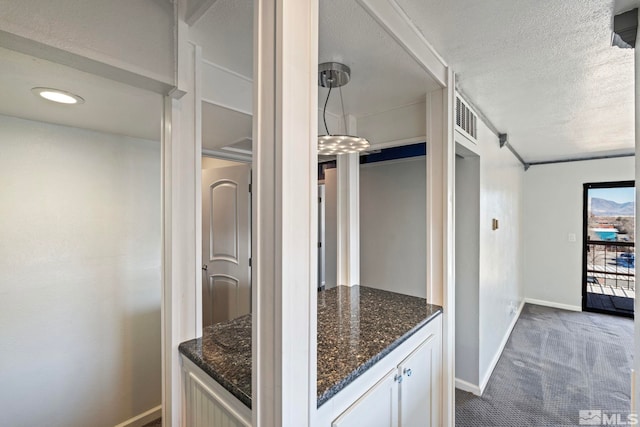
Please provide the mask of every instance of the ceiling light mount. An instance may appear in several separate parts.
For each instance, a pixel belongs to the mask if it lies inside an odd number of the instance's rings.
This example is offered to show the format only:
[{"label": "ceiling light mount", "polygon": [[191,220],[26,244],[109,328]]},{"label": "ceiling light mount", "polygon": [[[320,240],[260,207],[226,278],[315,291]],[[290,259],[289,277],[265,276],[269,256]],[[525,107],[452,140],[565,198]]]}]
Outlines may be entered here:
[{"label": "ceiling light mount", "polygon": [[339,88],[345,131],[347,122],[345,113],[341,87],[347,84],[350,80],[350,68],[343,64],[335,62],[327,62],[319,65],[318,83],[320,87],[328,88],[329,90],[324,104],[323,113],[323,118],[326,134],[318,136],[318,154],[323,155],[330,155],[351,154],[365,151],[370,145],[368,141],[364,138],[345,134],[339,135],[334,135],[329,132],[326,120],[326,110],[329,98],[333,88]]},{"label": "ceiling light mount", "polygon": [[335,62],[328,62],[319,64],[319,69],[318,82],[319,86],[326,88],[337,88],[346,85],[350,80],[351,69],[346,65]]},{"label": "ceiling light mount", "polygon": [[31,89],[32,92],[40,97],[49,101],[67,105],[80,104],[84,103],[85,101],[82,97],[67,91],[53,88],[43,87],[35,87]]}]

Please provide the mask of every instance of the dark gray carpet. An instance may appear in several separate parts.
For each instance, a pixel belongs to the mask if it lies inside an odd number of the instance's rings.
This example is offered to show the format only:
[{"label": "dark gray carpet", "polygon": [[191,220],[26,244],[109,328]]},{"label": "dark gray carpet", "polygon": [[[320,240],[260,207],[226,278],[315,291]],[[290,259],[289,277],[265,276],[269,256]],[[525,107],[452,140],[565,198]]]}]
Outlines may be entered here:
[{"label": "dark gray carpet", "polygon": [[608,415],[612,413],[628,413],[630,406],[630,375],[632,363],[633,333],[633,319],[600,314],[573,312],[526,304],[482,397],[456,390],[456,426],[462,427],[517,426],[578,426],[579,410],[601,410]]}]

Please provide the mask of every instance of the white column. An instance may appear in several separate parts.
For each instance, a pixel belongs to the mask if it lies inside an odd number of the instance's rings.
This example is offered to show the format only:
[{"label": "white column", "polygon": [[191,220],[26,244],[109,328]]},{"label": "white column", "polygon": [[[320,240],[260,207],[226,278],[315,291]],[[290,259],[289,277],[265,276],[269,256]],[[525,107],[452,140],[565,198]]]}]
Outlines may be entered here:
[{"label": "white column", "polygon": [[[640,46],[636,46],[634,50],[635,64],[634,74],[635,82],[635,149],[636,153],[635,162],[635,175],[636,189],[640,181],[640,162],[638,154],[640,151],[640,51],[639,53]],[[637,412],[640,408],[640,316],[636,315],[634,322],[635,326],[634,335],[634,357],[632,382],[631,410]],[[640,305],[639,298],[635,298],[634,309],[635,313],[640,313]],[[640,237],[640,230],[636,226],[635,235],[636,243]],[[636,207],[640,201],[640,192],[636,191]],[[636,36],[640,36],[639,30]]]},{"label": "white column", "polygon": [[[337,277],[337,285],[352,286],[360,284],[360,221],[359,198],[359,180],[360,170],[358,153],[346,154],[337,156]],[[357,135],[356,121],[354,117],[349,115],[347,119],[347,134]]]},{"label": "white column", "polygon": [[254,262],[252,295],[253,307],[252,350],[253,355],[252,408],[254,427],[295,427],[312,425],[316,410],[316,390],[317,182],[317,124],[318,0],[261,0],[254,3],[254,46],[257,51],[254,57],[254,158],[253,245]]},{"label": "white column", "polygon": [[431,303],[441,305],[443,309],[443,324],[442,415],[442,426],[455,426],[455,301],[454,258],[455,254],[454,217],[454,184],[455,151],[453,135],[454,82],[452,70],[447,69],[448,86],[427,94],[427,236],[427,300]]},{"label": "white column", "polygon": [[162,143],[162,205],[163,211],[162,252],[163,262],[162,285],[162,359],[163,373],[162,378],[163,426],[178,427],[182,425],[182,386],[178,347],[181,342],[201,335],[200,258],[200,243],[196,237],[196,230],[199,225],[201,213],[196,206],[201,176],[199,131],[200,127],[200,100],[197,90],[199,49],[187,42],[185,22],[179,22],[178,38],[179,60],[178,64],[177,89],[164,99],[164,113]]}]

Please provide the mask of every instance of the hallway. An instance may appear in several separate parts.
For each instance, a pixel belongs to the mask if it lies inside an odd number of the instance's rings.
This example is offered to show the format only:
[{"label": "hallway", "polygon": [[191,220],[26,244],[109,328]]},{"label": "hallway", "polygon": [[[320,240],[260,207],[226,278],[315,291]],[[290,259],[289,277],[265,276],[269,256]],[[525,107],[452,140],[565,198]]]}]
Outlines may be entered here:
[{"label": "hallway", "polygon": [[534,305],[526,304],[482,397],[478,397],[456,389],[456,425],[461,427],[516,426],[579,426],[579,411],[600,410],[607,415],[620,413],[625,421],[630,407],[630,375],[632,364],[633,336],[633,320],[601,314],[574,312]]}]

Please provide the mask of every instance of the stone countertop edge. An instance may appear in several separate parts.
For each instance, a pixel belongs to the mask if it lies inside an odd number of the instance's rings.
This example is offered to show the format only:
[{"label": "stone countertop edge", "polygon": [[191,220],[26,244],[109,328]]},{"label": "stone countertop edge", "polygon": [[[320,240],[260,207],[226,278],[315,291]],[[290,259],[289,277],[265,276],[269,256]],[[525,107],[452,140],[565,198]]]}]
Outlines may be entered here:
[{"label": "stone countertop edge", "polygon": [[181,343],[178,348],[179,352],[202,370],[225,389],[242,402],[246,406],[251,409],[251,315],[248,314],[227,322],[205,327],[203,331],[203,337],[194,339]]},{"label": "stone countertop edge", "polygon": [[362,364],[356,369],[347,375],[337,383],[332,386],[317,398],[317,406],[318,408],[324,404],[378,362],[404,342],[432,320],[443,311],[441,307],[432,305],[432,306],[437,308],[432,314],[407,332],[380,352]]},{"label": "stone countertop edge", "polygon": [[251,396],[247,396],[242,390],[230,381],[229,381],[221,375],[208,364],[195,352],[190,347],[190,345],[195,343],[200,338],[192,340],[179,344],[179,352],[182,354],[195,364],[234,396],[239,399],[242,403],[250,409],[252,408]]},{"label": "stone countertop edge", "polygon": [[[181,343],[178,348],[179,352],[202,370],[251,410],[251,314],[233,320],[204,328],[203,337],[194,339]],[[377,326],[377,316],[370,316],[376,303],[382,302],[391,306],[403,302],[408,303],[410,313],[422,319],[408,317],[406,326],[396,338],[362,362],[355,362],[350,358],[347,366],[331,363],[331,351],[327,351],[323,362],[325,374],[318,381],[317,407],[321,406],[408,339],[442,312],[442,307],[426,303],[425,299],[360,286],[357,293],[363,295],[366,324],[369,328]],[[336,294],[334,289],[322,292],[325,297],[318,307],[319,315],[327,315],[334,319],[337,298],[346,301],[350,298],[351,290],[346,289]],[[327,334],[323,338],[324,346],[336,350],[344,343],[330,341],[335,339],[346,338],[340,334],[336,335],[328,324]],[[352,317],[352,313],[339,311],[349,319],[356,320],[359,325],[366,326],[360,322],[361,316]],[[318,365],[324,357],[318,353]],[[327,336],[329,341],[339,347],[335,347],[327,341]],[[418,312],[413,310],[419,306]],[[427,311],[420,314],[421,309]],[[324,384],[320,385],[322,379]]]}]

